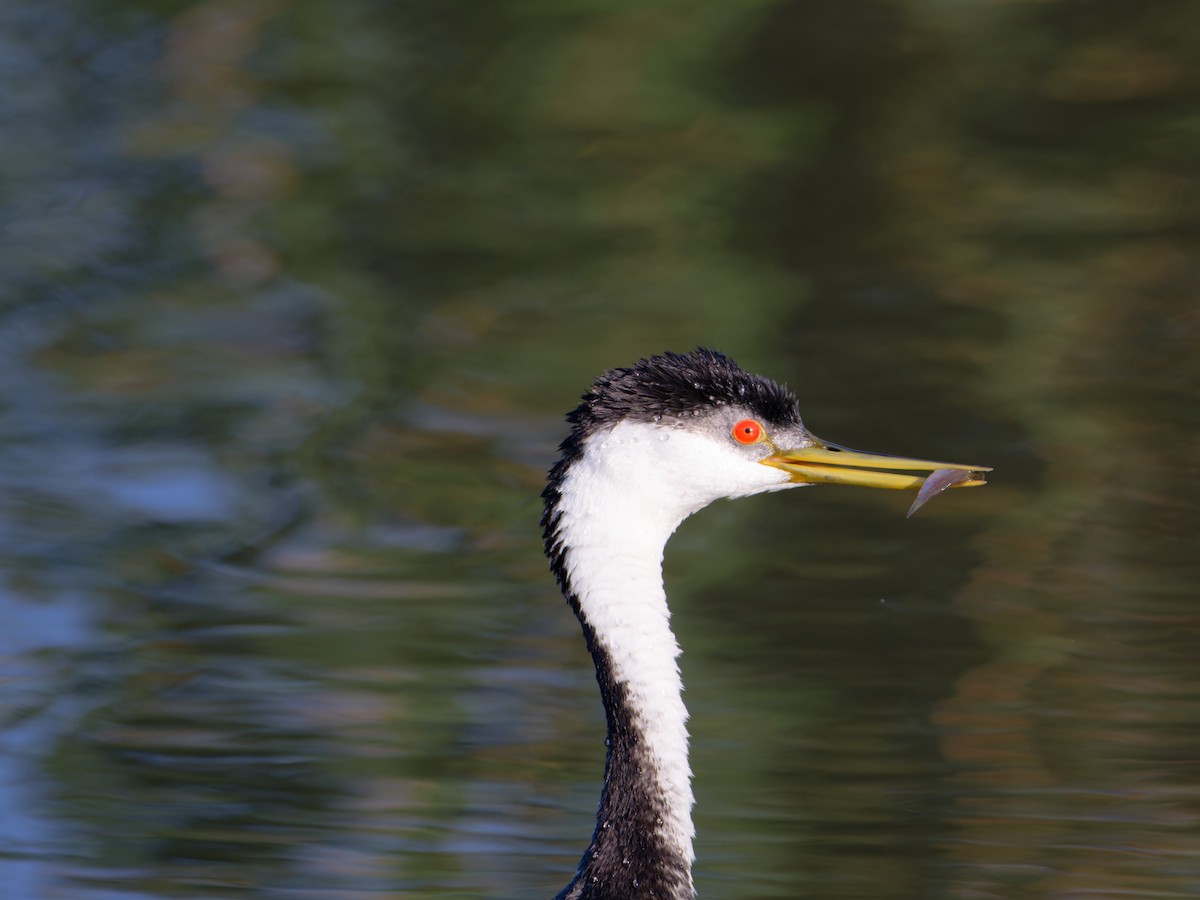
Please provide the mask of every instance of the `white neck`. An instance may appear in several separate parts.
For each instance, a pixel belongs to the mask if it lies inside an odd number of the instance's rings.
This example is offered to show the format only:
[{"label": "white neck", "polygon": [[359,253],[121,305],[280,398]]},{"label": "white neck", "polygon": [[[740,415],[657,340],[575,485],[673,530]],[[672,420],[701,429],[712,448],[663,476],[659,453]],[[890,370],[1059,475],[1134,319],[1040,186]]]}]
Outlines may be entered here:
[{"label": "white neck", "polygon": [[630,708],[651,761],[651,773],[662,799],[660,836],[689,866],[694,857],[693,840],[691,772],[688,761],[687,712],[681,697],[682,684],[677,661],[680,651],[669,624],[670,615],[662,582],[662,560],[665,543],[692,508],[673,507],[646,493],[616,486],[628,481],[641,442],[648,438],[635,426],[621,426],[592,440],[603,440],[603,448],[592,446],[572,468],[562,484],[560,536],[568,549],[567,574],[582,617],[611,659],[613,679],[627,689]]},{"label": "white neck", "polygon": [[701,429],[622,421],[611,428],[590,434],[555,486],[559,495],[551,512],[551,556],[559,558],[564,587],[588,633],[609,723],[610,753],[597,831],[576,879],[561,897],[590,897],[586,887],[593,879],[604,882],[604,897],[643,896],[650,885],[616,883],[631,880],[634,867],[659,879],[651,890],[665,898],[692,898],[693,837],[691,773],[688,761],[687,713],[681,697],[682,685],[676,659],[681,654],[669,624],[670,615],[662,583],[662,558],[666,541],[685,518],[720,497],[734,497],[790,487],[785,475]]}]

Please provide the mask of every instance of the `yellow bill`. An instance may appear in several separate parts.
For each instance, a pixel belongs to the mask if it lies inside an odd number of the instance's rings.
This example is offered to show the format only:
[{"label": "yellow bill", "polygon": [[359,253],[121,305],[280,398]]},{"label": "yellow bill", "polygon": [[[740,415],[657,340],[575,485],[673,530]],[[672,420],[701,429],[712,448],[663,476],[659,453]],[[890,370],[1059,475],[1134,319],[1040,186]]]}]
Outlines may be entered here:
[{"label": "yellow bill", "polygon": [[985,473],[991,471],[990,467],[909,458],[862,452],[819,441],[809,447],[778,451],[760,462],[784,470],[793,482],[843,484],[898,490],[931,488],[919,496],[909,514],[937,493],[949,487],[976,487],[986,483]]}]

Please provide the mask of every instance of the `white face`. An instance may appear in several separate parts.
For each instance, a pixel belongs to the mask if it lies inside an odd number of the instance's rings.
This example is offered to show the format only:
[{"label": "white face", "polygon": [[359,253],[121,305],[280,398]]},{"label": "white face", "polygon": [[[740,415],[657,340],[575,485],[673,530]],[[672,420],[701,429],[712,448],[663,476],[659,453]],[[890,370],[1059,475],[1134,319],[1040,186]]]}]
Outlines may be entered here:
[{"label": "white face", "polygon": [[783,471],[759,462],[778,449],[809,445],[813,440],[803,431],[773,435],[764,424],[757,439],[744,435],[745,443],[734,438],[734,425],[748,420],[760,422],[745,411],[730,408],[701,419],[666,419],[656,424],[623,422],[590,438],[584,455],[593,465],[591,475],[608,489],[629,496],[637,506],[650,506],[679,521],[717,499],[740,497],[798,486]]}]

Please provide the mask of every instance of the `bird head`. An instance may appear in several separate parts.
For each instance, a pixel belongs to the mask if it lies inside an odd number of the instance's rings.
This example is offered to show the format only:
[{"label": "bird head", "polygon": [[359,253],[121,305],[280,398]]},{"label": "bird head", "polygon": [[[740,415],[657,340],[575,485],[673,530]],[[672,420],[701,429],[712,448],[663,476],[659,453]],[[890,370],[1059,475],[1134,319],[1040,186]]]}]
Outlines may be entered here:
[{"label": "bird head", "polygon": [[[679,520],[714,501],[814,484],[838,484],[895,489],[922,489],[931,473],[939,473],[937,488],[983,485],[986,467],[861,452],[821,440],[808,431],[800,416],[796,399],[783,385],[747,372],[719,352],[701,349],[688,354],[669,353],[642,360],[631,368],[612,370],[600,378],[569,418],[576,426],[564,445],[560,468],[575,462],[586,453],[598,491],[610,484]],[[926,492],[914,507],[932,496]]]}]

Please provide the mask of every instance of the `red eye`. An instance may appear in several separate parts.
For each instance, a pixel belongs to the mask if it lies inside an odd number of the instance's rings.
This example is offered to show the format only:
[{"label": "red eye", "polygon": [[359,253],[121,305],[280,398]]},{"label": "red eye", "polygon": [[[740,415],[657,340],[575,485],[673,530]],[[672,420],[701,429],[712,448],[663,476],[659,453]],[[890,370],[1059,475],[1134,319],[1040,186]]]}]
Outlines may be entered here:
[{"label": "red eye", "polygon": [[748,445],[758,442],[762,437],[762,427],[759,422],[752,419],[744,419],[735,424],[732,430],[732,434],[735,440],[742,444]]}]

